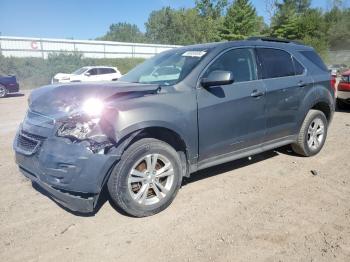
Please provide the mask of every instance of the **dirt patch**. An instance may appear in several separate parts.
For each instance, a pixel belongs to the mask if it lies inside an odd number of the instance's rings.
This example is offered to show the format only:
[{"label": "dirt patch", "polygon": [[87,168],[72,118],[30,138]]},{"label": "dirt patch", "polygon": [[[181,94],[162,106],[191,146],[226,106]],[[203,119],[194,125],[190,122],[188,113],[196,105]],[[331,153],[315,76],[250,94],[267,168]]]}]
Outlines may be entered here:
[{"label": "dirt patch", "polygon": [[[166,210],[156,216],[139,219],[131,218],[118,213],[107,200],[94,216],[88,217],[77,216],[64,210],[54,202],[33,188],[32,184],[20,174],[14,162],[12,143],[16,128],[25,115],[27,95],[0,99],[0,253],[2,261],[104,261],[108,259],[115,261],[291,261],[350,261],[350,112],[337,112],[330,128],[326,145],[320,154],[311,158],[303,158],[292,155],[287,148],[280,149],[215,167],[197,173],[185,181],[174,203]],[[312,175],[311,170],[317,171],[317,175]]]}]

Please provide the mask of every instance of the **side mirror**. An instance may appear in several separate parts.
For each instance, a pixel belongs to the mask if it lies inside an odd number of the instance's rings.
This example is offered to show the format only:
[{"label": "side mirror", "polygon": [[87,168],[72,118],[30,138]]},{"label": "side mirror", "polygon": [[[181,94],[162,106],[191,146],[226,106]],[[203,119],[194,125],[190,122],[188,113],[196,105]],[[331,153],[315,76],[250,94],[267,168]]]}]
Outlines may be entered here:
[{"label": "side mirror", "polygon": [[208,77],[202,79],[201,82],[202,86],[206,88],[209,87],[215,86],[228,85],[233,83],[234,81],[233,75],[232,72],[228,71],[218,70],[214,70],[216,71],[212,71],[208,76]]},{"label": "side mirror", "polygon": [[85,76],[88,76],[92,75],[88,72],[84,73]]}]

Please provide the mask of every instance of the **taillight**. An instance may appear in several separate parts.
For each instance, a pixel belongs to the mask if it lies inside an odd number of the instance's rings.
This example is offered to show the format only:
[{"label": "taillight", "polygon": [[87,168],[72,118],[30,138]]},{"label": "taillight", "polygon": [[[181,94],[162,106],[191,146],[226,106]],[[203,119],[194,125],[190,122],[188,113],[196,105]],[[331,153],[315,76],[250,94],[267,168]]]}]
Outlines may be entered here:
[{"label": "taillight", "polygon": [[336,87],[336,76],[332,75],[331,74],[331,78],[330,82],[331,86],[335,93]]}]

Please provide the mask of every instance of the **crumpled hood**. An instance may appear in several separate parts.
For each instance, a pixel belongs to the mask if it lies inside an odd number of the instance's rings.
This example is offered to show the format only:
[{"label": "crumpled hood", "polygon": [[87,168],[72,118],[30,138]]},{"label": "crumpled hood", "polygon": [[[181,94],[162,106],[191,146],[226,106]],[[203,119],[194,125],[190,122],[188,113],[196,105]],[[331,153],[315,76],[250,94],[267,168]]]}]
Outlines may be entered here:
[{"label": "crumpled hood", "polygon": [[159,87],[158,85],[154,85],[120,82],[102,82],[98,83],[76,83],[60,84],[45,86],[37,89],[32,92],[29,101],[29,106],[31,110],[44,115],[51,116],[61,115],[65,113],[68,106],[71,107],[77,107],[87,99],[92,98],[97,98],[103,100],[105,100],[118,97],[118,94],[122,95],[130,93],[156,93]]}]

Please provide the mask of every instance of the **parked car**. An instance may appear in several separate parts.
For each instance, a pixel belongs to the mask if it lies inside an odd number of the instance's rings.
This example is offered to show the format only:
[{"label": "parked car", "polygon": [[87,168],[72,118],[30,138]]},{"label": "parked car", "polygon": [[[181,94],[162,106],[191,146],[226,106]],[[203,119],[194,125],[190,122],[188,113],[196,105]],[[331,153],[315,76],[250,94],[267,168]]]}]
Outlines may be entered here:
[{"label": "parked car", "polygon": [[0,75],[0,98],[2,98],[6,96],[10,93],[14,93],[19,91],[19,85],[17,81],[16,76],[4,76]]},{"label": "parked car", "polygon": [[334,65],[330,65],[328,68],[331,72],[333,74],[338,75],[342,73],[349,68],[348,67],[348,66],[344,64],[332,64]]},{"label": "parked car", "polygon": [[[182,179],[199,170],[289,144],[296,153],[308,157],[317,154],[324,145],[334,110],[335,99],[328,70],[316,52],[310,47],[284,40],[265,38],[252,40],[195,45],[169,50],[146,61],[113,83],[86,83],[44,87],[34,90],[29,99],[29,109],[23,122],[20,126],[14,142],[16,161],[22,173],[47,191],[57,201],[69,209],[81,212],[93,212],[102,189],[106,185],[112,200],[120,208],[130,215],[139,217],[152,215],[163,210],[172,202],[182,183]],[[156,79],[150,76],[156,68],[180,68],[180,73],[160,74]]]},{"label": "parked car", "polygon": [[337,96],[337,104],[338,108],[343,109],[350,107],[350,69],[342,74],[342,76],[338,85]]},{"label": "parked car", "polygon": [[83,67],[77,70],[70,74],[60,73],[56,74],[52,79],[52,83],[58,83],[77,82],[81,82],[104,81],[114,81],[118,80],[121,76],[121,74],[117,68],[116,67],[96,66],[89,66],[87,67]]}]

